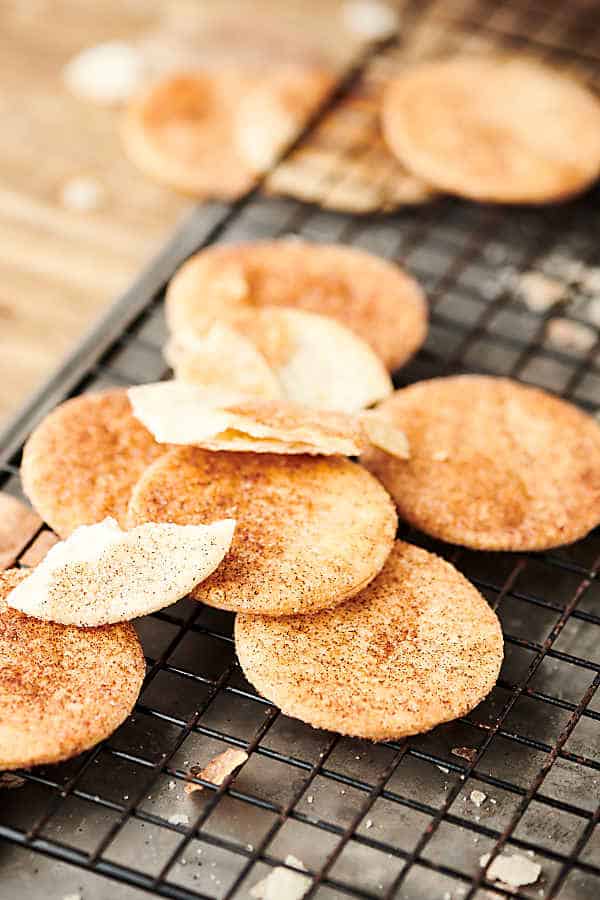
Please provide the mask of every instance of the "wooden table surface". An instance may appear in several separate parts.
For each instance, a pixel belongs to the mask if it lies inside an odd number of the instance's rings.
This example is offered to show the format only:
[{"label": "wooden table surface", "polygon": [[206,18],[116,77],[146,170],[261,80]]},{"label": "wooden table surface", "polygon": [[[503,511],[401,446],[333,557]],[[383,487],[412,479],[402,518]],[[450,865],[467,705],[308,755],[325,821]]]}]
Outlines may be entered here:
[{"label": "wooden table surface", "polygon": [[[124,157],[119,138],[120,111],[74,97],[64,84],[63,66],[83,49],[108,41],[124,41],[139,47],[157,71],[196,63],[218,65],[228,58],[254,65],[307,60],[334,67],[337,71],[356,55],[361,41],[347,30],[341,15],[344,0],[195,0],[102,0],[101,4],[75,0],[0,0],[0,361],[0,427],[60,362],[65,353],[106,307],[122,292],[190,207],[190,203],[148,180]],[[100,202],[92,211],[75,211],[63,202],[64,185],[78,177],[93,178],[101,188]],[[244,2],[251,5],[252,17],[242,15]]]},{"label": "wooden table surface", "polygon": [[[118,135],[119,112],[72,97],[60,76],[65,63],[84,47],[115,39],[128,40],[151,29],[167,4],[127,0],[104,0],[99,4],[70,0],[4,0],[0,5],[0,336],[0,426],[60,362],[61,358],[104,308],[113,301],[166,238],[189,203],[141,176],[123,155]],[[98,207],[88,213],[65,208],[61,200],[64,184],[79,176],[93,177],[103,189]]]}]

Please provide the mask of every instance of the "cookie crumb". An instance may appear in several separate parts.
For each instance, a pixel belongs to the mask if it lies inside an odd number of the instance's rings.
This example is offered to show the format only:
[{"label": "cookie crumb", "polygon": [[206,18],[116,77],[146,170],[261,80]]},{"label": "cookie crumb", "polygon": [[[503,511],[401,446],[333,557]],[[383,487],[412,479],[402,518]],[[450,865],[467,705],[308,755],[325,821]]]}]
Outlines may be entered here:
[{"label": "cookie crumb", "polygon": [[589,301],[586,307],[582,312],[583,317],[585,317],[587,321],[598,328],[600,328],[600,297],[595,297]]},{"label": "cookie crumb", "polygon": [[73,177],[63,184],[60,195],[60,199],[61,205],[67,209],[79,212],[88,212],[97,209],[101,204],[104,192],[101,184],[97,179],[83,175]]},{"label": "cookie crumb", "polygon": [[344,24],[353,34],[368,40],[382,40],[393,35],[398,31],[399,23],[397,11],[386,4],[373,0],[348,0],[342,7],[342,16]]},{"label": "cookie crumb", "polygon": [[482,806],[482,804],[486,801],[487,797],[482,791],[478,790],[473,790],[470,794],[470,799],[478,808]]},{"label": "cookie crumb", "polygon": [[10,790],[20,788],[24,786],[27,781],[23,778],[10,772],[5,772],[0,774],[0,789],[5,789]]},{"label": "cookie crumb", "polygon": [[541,272],[535,271],[528,271],[516,276],[514,287],[519,297],[531,311],[541,313],[550,309],[565,299],[566,293],[566,287],[564,283]]},{"label": "cookie crumb", "polygon": [[[217,786],[222,785],[226,778],[248,760],[248,754],[242,750],[229,748],[213,758],[202,770],[197,766],[190,768],[190,776],[198,777]],[[187,795],[204,789],[202,785],[190,782],[184,785],[184,790]]]},{"label": "cookie crumb", "polygon": [[477,756],[477,752],[474,748],[462,747],[452,748],[451,753],[454,755],[463,758],[471,764],[475,762]]},{"label": "cookie crumb", "polygon": [[600,267],[592,267],[582,266],[579,278],[579,285],[584,292],[592,295],[600,293]]},{"label": "cookie crumb", "polygon": [[[281,866],[276,866],[269,875],[251,888],[250,895],[258,900],[271,900],[271,898],[278,898],[278,900],[300,900],[306,893],[311,884],[311,880],[308,876]],[[306,873],[306,868],[302,862],[291,854],[285,857],[286,866],[291,866]]]},{"label": "cookie crumb", "polygon": [[588,352],[596,342],[597,336],[593,329],[587,325],[562,317],[550,319],[547,326],[546,335],[550,343],[561,349],[582,352]]},{"label": "cookie crumb", "polygon": [[189,825],[190,821],[188,814],[176,813],[169,816],[168,820],[170,824],[175,825]]},{"label": "cookie crumb", "polygon": [[145,76],[145,64],[141,53],[132,46],[123,42],[114,41],[103,43],[84,49],[69,61],[63,70],[63,80],[68,89],[75,95],[83,99],[102,105],[112,106],[126,102],[140,86]]},{"label": "cookie crumb", "polygon": [[[534,884],[538,879],[542,870],[541,865],[521,855],[503,852],[493,860],[486,874],[487,878],[492,881],[497,881],[514,888]],[[480,865],[483,869],[488,864],[491,854],[486,852],[480,859]]]}]

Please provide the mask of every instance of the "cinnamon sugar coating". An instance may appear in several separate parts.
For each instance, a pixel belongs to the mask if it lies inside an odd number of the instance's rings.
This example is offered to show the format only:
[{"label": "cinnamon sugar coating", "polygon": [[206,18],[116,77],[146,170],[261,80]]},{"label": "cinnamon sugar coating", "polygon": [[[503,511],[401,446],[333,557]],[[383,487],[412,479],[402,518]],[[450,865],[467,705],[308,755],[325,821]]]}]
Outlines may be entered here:
[{"label": "cinnamon sugar coating", "polygon": [[95,628],[80,628],[41,621],[9,608],[4,598],[29,573],[9,570],[0,574],[0,769],[12,769],[56,762],[67,759],[91,747],[109,735],[121,724],[135,704],[145,673],[145,662],[137,635],[129,623]]},{"label": "cinnamon sugar coating", "polygon": [[335,609],[307,615],[274,619],[260,616],[239,615],[235,627],[236,650],[245,675],[261,694],[278,705],[284,713],[312,725],[349,735],[377,740],[395,739],[429,730],[436,725],[464,715],[485,697],[496,681],[503,656],[503,641],[498,619],[479,592],[449,563],[415,546],[397,541],[380,575],[358,595]]},{"label": "cinnamon sugar coating", "polygon": [[392,502],[382,486],[359,465],[338,457],[319,457],[207,451],[193,448],[173,450],[146,470],[133,492],[129,512],[129,526],[148,521],[182,524],[208,523],[226,517],[236,518],[236,529],[230,550],[218,570],[192,592],[194,598],[223,609],[277,615],[331,607],[362,589],[381,569],[393,543],[397,520]]},{"label": "cinnamon sugar coating", "polygon": [[465,55],[427,62],[407,69],[389,84],[383,97],[382,118],[384,136],[391,150],[407,168],[440,190],[477,200],[511,203],[542,203],[567,198],[582,191],[600,175],[600,101],[582,82],[534,60],[514,55],[501,56]]},{"label": "cinnamon sugar coating", "polygon": [[21,473],[24,490],[36,509],[53,530],[64,538],[80,525],[96,523],[111,515],[123,524],[132,488],[148,465],[165,452],[165,446],[157,443],[143,425],[135,419],[125,390],[118,389],[99,394],[83,395],[67,401],[51,412],[33,431],[24,448]]},{"label": "cinnamon sugar coating", "polygon": [[377,413],[404,431],[410,445],[410,458],[402,461],[374,448],[361,457],[361,462],[382,481],[395,500],[401,516],[416,527],[443,540],[477,549],[498,550],[540,550],[574,542],[600,523],[600,425],[577,407],[544,391],[508,379],[485,376],[465,375],[423,381],[398,391],[378,407]]}]

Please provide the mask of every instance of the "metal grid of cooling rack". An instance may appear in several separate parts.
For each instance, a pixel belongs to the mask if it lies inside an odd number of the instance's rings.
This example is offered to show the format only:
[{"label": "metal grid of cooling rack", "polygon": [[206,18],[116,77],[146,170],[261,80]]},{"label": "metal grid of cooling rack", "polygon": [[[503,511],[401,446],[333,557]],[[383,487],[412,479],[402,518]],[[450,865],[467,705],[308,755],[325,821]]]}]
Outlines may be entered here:
[{"label": "metal grid of cooling rack", "polygon": [[[285,717],[253,691],[236,665],[229,615],[185,601],[138,623],[150,669],[135,713],[107,742],[71,762],[23,773],[25,787],[3,793],[0,808],[0,898],[62,897],[65,892],[45,858],[75,864],[82,900],[154,894],[174,898],[239,898],[291,853],[307,866],[313,897],[394,897],[406,900],[507,897],[594,900],[600,895],[600,583],[600,533],[575,545],[545,554],[485,554],[449,547],[405,528],[402,535],[449,558],[486,596],[503,621],[507,654],[498,685],[487,700],[467,717],[410,740],[375,745],[313,730]],[[198,247],[213,242],[296,234],[309,239],[342,241],[399,261],[422,281],[432,304],[431,330],[423,351],[396,378],[397,384],[464,369],[508,375],[549,388],[592,410],[600,397],[599,342],[585,351],[559,351],[546,341],[546,317],[531,313],[498,278],[503,269],[545,268],[557,253],[593,264],[600,237],[597,191],[568,205],[545,209],[507,209],[443,200],[389,217],[349,218],[285,199],[267,199],[255,193],[234,206],[212,205],[197,212],[155,264],[94,331],[4,437],[0,450],[0,489],[21,497],[18,473],[21,440],[47,409],[70,394],[165,376],[160,349],[165,336],[162,302],[165,283],[178,263]],[[490,4],[419,11],[408,37],[435,27],[436,15],[449,19],[438,32],[446,45],[457,32],[511,44],[534,46],[546,56],[600,73],[600,47],[589,20],[558,4]],[[229,746],[245,748],[250,758],[233,780],[189,797],[182,791],[187,770]],[[504,850],[533,855],[543,869],[538,883],[515,891],[487,879],[479,858]],[[488,796],[480,808],[469,797],[475,788]],[[573,304],[562,314],[578,319],[576,289]]]}]

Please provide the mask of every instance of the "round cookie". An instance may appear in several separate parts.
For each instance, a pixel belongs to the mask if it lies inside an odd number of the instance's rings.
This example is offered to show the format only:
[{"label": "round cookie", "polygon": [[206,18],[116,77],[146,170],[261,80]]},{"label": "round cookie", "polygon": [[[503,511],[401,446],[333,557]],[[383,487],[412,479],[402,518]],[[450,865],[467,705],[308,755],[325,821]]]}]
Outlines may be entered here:
[{"label": "round cookie", "polygon": [[232,139],[237,108],[252,78],[249,74],[234,67],[222,69],[217,73],[208,71],[167,75],[133,100],[128,109],[123,123],[122,134],[125,149],[132,162],[153,179],[184,193],[202,199],[217,198],[234,199],[247,191],[255,181],[256,173]]},{"label": "round cookie", "polygon": [[523,58],[460,56],[422,64],[406,72],[387,86],[382,111],[384,135],[391,149],[411,171],[441,190],[478,200],[511,203],[542,203],[566,198],[585,189],[600,174],[600,102],[585,86],[553,69]]},{"label": "round cookie", "polygon": [[283,615],[331,607],[361,590],[381,569],[393,543],[397,520],[391,500],[379,483],[360,466],[340,457],[317,457],[208,451],[183,447],[167,454],[144,473],[133,493],[130,505],[129,526],[149,521],[182,524],[202,524],[229,517],[237,521],[231,549],[217,571],[191,592],[191,596],[212,606],[233,611],[269,615]]},{"label": "round cookie", "polygon": [[397,739],[425,731],[467,713],[486,696],[496,682],[503,655],[503,643],[499,620],[478,591],[449,563],[419,548],[397,541],[380,575],[359,595],[337,608],[304,616],[273,618],[242,615],[235,620],[235,640],[238,657],[247,678],[261,694],[278,705],[283,712],[316,727],[373,740]]},{"label": "round cookie", "polygon": [[167,74],[130,103],[123,125],[122,133],[125,149],[134,164],[155,180],[200,199],[214,198],[235,199],[251,188],[259,174],[271,167],[285,147],[295,136],[335,84],[335,76],[329,69],[313,64],[288,64],[275,66],[225,65],[221,63],[217,69]]},{"label": "round cookie", "polygon": [[312,243],[300,240],[284,240],[213,246],[198,253],[184,264],[170,283],[167,295],[167,319],[174,334],[192,329],[205,331],[218,319],[224,319],[244,308],[269,305],[293,307],[331,317],[364,339],[382,359],[390,370],[402,365],[423,343],[427,329],[427,305],[419,286],[396,265],[362,250],[341,245]]},{"label": "round cookie", "polygon": [[400,460],[373,448],[360,459],[379,478],[393,496],[401,516],[416,527],[442,540],[478,549],[514,551],[539,550],[570,543],[584,536],[600,522],[600,426],[578,408],[540,389],[528,387],[508,379],[474,375],[465,375],[423,381],[398,391],[378,407],[377,413],[405,432],[410,446],[410,459]]},{"label": "round cookie", "polygon": [[67,401],[50,413],[34,430],[24,448],[21,473],[24,490],[36,509],[52,529],[64,538],[80,525],[96,523],[111,515],[123,525],[132,488],[148,465],[165,452],[166,447],[157,443],[143,425],[134,418],[126,391],[119,389],[100,394],[83,395]]},{"label": "round cookie", "polygon": [[41,621],[9,608],[4,598],[29,573],[10,570],[0,574],[0,769],[12,769],[58,762],[72,757],[93,746],[111,734],[125,719],[135,704],[145,675],[144,656],[135,631],[128,623],[97,628],[80,628]]}]

